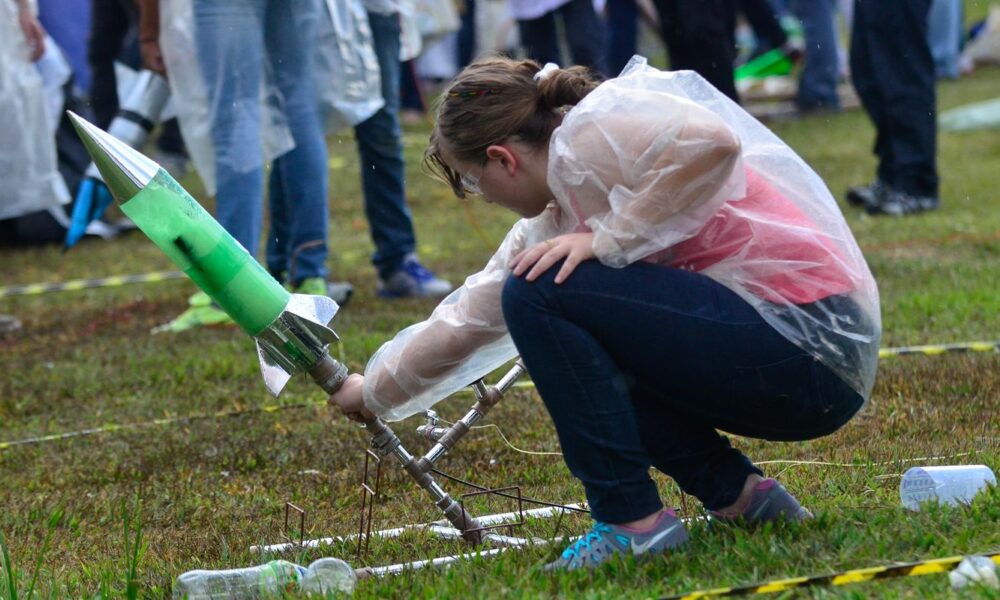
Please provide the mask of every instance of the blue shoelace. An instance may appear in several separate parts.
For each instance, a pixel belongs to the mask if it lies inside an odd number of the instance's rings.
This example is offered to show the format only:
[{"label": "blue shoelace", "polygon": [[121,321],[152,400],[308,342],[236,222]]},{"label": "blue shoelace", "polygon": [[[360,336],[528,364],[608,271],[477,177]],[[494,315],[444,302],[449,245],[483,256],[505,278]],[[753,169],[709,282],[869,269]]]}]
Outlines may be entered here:
[{"label": "blue shoelace", "polygon": [[564,550],[562,558],[567,561],[571,560],[574,555],[579,555],[580,550],[585,549],[589,550],[592,542],[599,542],[603,541],[603,533],[610,533],[612,528],[601,522],[595,522],[591,531],[586,534],[569,547]]}]

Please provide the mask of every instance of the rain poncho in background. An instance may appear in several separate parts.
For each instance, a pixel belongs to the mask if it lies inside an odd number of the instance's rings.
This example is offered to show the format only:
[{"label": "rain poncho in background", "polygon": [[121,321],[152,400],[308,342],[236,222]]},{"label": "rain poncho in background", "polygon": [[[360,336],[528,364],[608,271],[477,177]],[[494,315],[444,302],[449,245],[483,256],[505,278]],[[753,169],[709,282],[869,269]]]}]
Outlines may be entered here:
[{"label": "rain poncho in background", "polygon": [[[30,61],[30,51],[18,23],[18,8],[12,0],[0,0],[0,138],[3,142],[0,152],[0,220],[12,218],[40,211],[56,209],[70,201],[70,194],[58,170],[54,134],[55,122],[47,113],[51,100],[36,65]],[[49,54],[59,52],[50,37],[47,42]]]},{"label": "rain poncho in background", "polygon": [[365,8],[360,0],[324,0],[330,19],[323,19],[318,29],[316,64],[317,89],[320,97],[320,113],[328,134],[333,134],[343,129],[363,122],[384,106],[381,90],[380,71]]},{"label": "rain poncho in background", "polygon": [[[592,231],[595,257],[607,266],[622,267],[641,260],[697,271],[716,280],[745,299],[781,334],[825,364],[867,399],[873,385],[881,327],[877,286],[841,213],[825,184],[786,144],[693,71],[660,72],[636,56],[619,77],[602,84],[568,112],[550,140],[548,183],[556,198],[539,217],[518,221],[487,265],[441,303],[428,320],[407,328],[379,349],[368,363],[364,388],[365,406],[381,417],[394,421],[418,413],[517,356],[501,313],[500,298],[510,259],[526,247],[565,233]],[[853,304],[855,310],[833,311],[828,306]],[[829,297],[841,302],[815,302]]]},{"label": "rain poncho in background", "polygon": [[[265,73],[260,91],[262,148],[260,152],[241,152],[238,156],[218,157],[213,147],[211,132],[217,110],[233,110],[230,106],[211,105],[204,78],[199,67],[192,0],[160,0],[160,42],[184,141],[208,194],[214,196],[216,183],[216,159],[230,161],[233,172],[245,173],[261,167],[267,162],[288,152],[295,145],[282,109],[282,97],[274,81],[271,67],[265,63]],[[362,0],[316,0],[322,7],[317,33],[315,78],[319,107],[328,135],[362,122],[383,106],[378,65]],[[227,58],[227,67],[220,71],[235,76],[241,71],[245,57],[234,55]]]}]

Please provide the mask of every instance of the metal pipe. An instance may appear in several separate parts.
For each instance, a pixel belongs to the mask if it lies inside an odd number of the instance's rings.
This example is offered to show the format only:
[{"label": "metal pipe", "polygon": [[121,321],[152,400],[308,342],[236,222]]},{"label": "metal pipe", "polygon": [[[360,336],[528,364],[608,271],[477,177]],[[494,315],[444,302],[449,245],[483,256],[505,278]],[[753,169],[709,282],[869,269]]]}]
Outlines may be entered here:
[{"label": "metal pipe", "polygon": [[[360,536],[356,533],[343,536],[334,536],[303,541],[299,544],[287,542],[261,546],[255,545],[250,547],[250,552],[276,553],[305,548],[314,548],[335,543],[354,541]],[[409,530],[420,529],[428,530],[437,535],[447,538],[461,537],[461,531],[445,525],[443,520],[429,523],[411,524],[389,529],[371,532],[371,536],[388,539],[399,537]],[[533,518],[550,518],[564,513],[576,508],[583,508],[581,504],[574,503],[562,507],[543,507],[523,511],[523,516]],[[501,524],[520,515],[516,512],[508,512],[480,516],[478,520],[482,526]],[[496,543],[505,543],[504,539],[510,541],[504,545],[523,545],[528,539],[487,533],[486,540]]]},{"label": "metal pipe", "polygon": [[427,429],[425,425],[417,429],[424,437],[437,439],[437,443],[423,456],[429,463],[434,464],[449,451],[498,403],[502,396],[526,370],[519,359],[515,364],[501,379],[497,385],[486,387],[481,379],[473,384],[473,390],[478,399],[474,406],[460,419],[448,429],[441,431],[437,428]]}]

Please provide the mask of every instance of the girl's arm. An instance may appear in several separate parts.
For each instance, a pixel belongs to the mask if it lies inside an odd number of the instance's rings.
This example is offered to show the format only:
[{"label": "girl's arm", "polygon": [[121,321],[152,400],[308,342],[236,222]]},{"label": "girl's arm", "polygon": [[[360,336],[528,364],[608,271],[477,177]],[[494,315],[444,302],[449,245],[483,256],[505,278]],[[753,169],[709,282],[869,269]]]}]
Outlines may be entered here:
[{"label": "girl's arm", "polygon": [[389,420],[398,420],[424,410],[448,395],[466,386],[516,356],[516,351],[507,333],[500,302],[503,284],[509,272],[508,262],[526,243],[526,224],[522,221],[517,224],[482,271],[468,278],[463,285],[442,301],[427,320],[406,328],[381,347],[370,360],[366,369],[363,391],[365,407],[375,414]]}]

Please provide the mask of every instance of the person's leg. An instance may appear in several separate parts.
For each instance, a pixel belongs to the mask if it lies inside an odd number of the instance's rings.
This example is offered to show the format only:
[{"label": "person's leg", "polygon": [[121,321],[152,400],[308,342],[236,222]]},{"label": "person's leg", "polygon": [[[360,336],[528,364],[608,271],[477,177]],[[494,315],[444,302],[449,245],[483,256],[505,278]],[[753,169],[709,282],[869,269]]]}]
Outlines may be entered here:
[{"label": "person's leg", "polygon": [[573,64],[586,66],[603,75],[608,75],[606,51],[606,39],[604,23],[598,17],[594,9],[592,0],[572,0],[555,10],[562,20],[566,37],[572,58]]},{"label": "person's leg", "polygon": [[405,169],[401,139],[402,134],[398,116],[400,105],[399,19],[397,15],[369,14],[374,46],[381,74],[381,89],[385,105],[371,117],[355,127],[355,134],[358,144],[365,211],[375,248],[372,260],[379,276],[384,279],[397,270],[405,257],[415,251],[416,243],[411,214],[406,202],[405,189]]},{"label": "person's leg", "polygon": [[962,25],[962,0],[932,0],[928,22],[928,40],[935,66],[936,78],[958,79],[959,75],[959,58],[961,49]]},{"label": "person's leg", "polygon": [[712,429],[765,439],[798,440],[829,434],[844,424],[860,407],[863,399],[830,371],[774,330],[751,306],[717,282],[695,273],[641,262],[616,270],[588,260],[559,286],[552,281],[558,264],[533,283],[512,276],[504,286],[503,307],[508,329],[555,423],[569,469],[583,482],[595,517],[613,523],[654,513],[660,503],[646,471],[650,463],[666,473],[713,510],[729,506],[739,497],[749,474],[759,472]]},{"label": "person's leg", "polygon": [[934,67],[927,41],[927,17],[931,0],[914,0],[900,3],[884,0],[880,2],[861,2],[856,11],[855,19],[864,18],[871,33],[868,38],[870,59],[886,110],[879,131],[880,159],[890,164],[884,171],[892,176],[887,182],[894,189],[913,196],[938,197],[938,178],[936,168],[936,109]]},{"label": "person's leg", "polygon": [[262,224],[263,202],[263,157],[261,149],[261,102],[259,94],[264,62],[264,0],[200,0],[194,3],[195,37],[199,61],[208,96],[212,140],[216,158],[216,216],[221,225],[256,258]]},{"label": "person's leg", "polygon": [[735,57],[734,31],[735,23],[735,0],[654,0],[661,22],[661,32],[670,54],[671,69],[676,70],[688,69],[696,71],[723,93],[739,103],[739,96],[735,86],[733,65]]},{"label": "person's leg", "polygon": [[608,63],[609,75],[618,75],[637,50],[638,22],[639,15],[636,0],[608,0],[606,7],[608,38]]},{"label": "person's leg", "polygon": [[684,402],[672,402],[665,399],[660,391],[628,377],[642,444],[654,467],[674,479],[683,491],[696,497],[710,510],[717,510],[731,505],[736,501],[749,475],[764,475],[745,455],[731,445],[728,439],[719,433],[710,422],[699,416],[677,409]]},{"label": "person's leg", "polygon": [[316,0],[269,0],[266,8],[265,39],[276,83],[282,95],[284,111],[295,143],[294,148],[274,161],[273,171],[280,174],[277,182],[282,192],[271,198],[272,213],[284,211],[288,242],[288,276],[291,283],[297,286],[303,279],[326,278],[328,218],[328,184],[327,151],[318,111],[318,100],[313,80],[314,40],[321,7]]},{"label": "person's leg", "polygon": [[562,64],[558,43],[558,36],[554,13],[550,12],[535,19],[527,20],[518,20],[518,26],[521,42],[527,57],[543,64],[550,62]]},{"label": "person's leg", "polygon": [[91,72],[90,99],[96,126],[106,130],[117,113],[119,105],[114,67],[114,63],[121,52],[123,43],[130,26],[129,15],[121,6],[119,0],[92,0],[90,33],[87,43],[87,58]]},{"label": "person's leg", "polygon": [[754,55],[758,55],[771,49],[783,47],[789,38],[781,25],[773,6],[769,0],[739,0],[740,8],[754,32],[758,40]]},{"label": "person's leg", "polygon": [[[575,477],[583,483],[591,513],[596,520],[614,524],[624,523],[644,518],[660,510],[662,505],[657,489],[649,474],[650,460],[641,442],[638,423],[625,378],[612,355],[586,329],[561,316],[555,295],[544,279],[533,284],[512,275],[506,282],[503,292],[503,310],[508,329],[555,425],[566,464]],[[571,285],[587,275],[578,271],[565,283]],[[587,271],[587,265],[580,265],[580,269]]]},{"label": "person's leg", "polygon": [[834,18],[835,0],[791,0],[790,9],[802,23],[805,42],[804,65],[800,75],[796,103],[802,109],[828,108],[839,109],[839,99],[837,93],[837,84],[839,76],[836,29]]},{"label": "person's leg", "polygon": [[873,9],[877,8],[878,2],[855,0],[852,18],[852,29],[850,47],[850,60],[851,80],[863,107],[875,127],[876,133],[874,151],[879,159],[877,174],[878,181],[891,186],[893,181],[891,147],[887,144],[886,115],[889,106],[885,98],[879,76],[882,69],[880,63],[885,62],[885,57],[878,53],[880,32],[876,28],[876,23],[880,15]]},{"label": "person's leg", "polygon": [[268,179],[268,201],[270,224],[265,246],[265,264],[270,274],[278,281],[282,283],[288,283],[290,275],[288,271],[292,252],[291,245],[291,217],[289,213],[291,208],[284,179],[284,168],[277,168],[278,161],[275,161]]},{"label": "person's leg", "polygon": [[458,33],[458,40],[456,53],[457,65],[460,70],[472,62],[475,57],[476,51],[476,30],[475,26],[476,4],[476,0],[465,0],[464,5],[465,9],[461,16],[461,24]]},{"label": "person's leg", "polygon": [[416,71],[416,59],[412,59],[401,63],[398,69],[399,73],[399,93],[401,108],[407,111],[421,115],[425,114],[427,110]]}]

